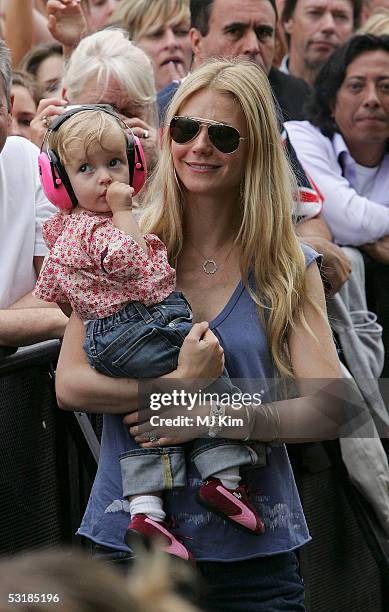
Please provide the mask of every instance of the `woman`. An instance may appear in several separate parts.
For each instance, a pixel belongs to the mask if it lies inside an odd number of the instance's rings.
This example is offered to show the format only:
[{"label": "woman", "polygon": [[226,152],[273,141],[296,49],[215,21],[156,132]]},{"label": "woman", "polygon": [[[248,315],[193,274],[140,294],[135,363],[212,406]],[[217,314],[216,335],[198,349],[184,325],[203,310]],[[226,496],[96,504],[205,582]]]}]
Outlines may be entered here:
[{"label": "woman", "polygon": [[35,116],[39,99],[38,87],[29,74],[22,71],[13,71],[12,76],[12,80],[11,95],[13,96],[12,121],[8,134],[16,136],[21,136],[31,140],[31,130],[30,126],[31,122]]},{"label": "woman", "polygon": [[[163,378],[174,386],[188,379],[215,379],[221,372],[224,360],[218,342],[223,345],[228,369],[248,393],[261,389],[265,401],[271,397],[267,380],[281,373],[290,373],[299,378],[339,378],[338,361],[327,320],[322,286],[315,260],[318,256],[306,246],[303,253],[294,233],[291,218],[292,189],[290,172],[279,138],[271,94],[266,77],[257,66],[242,62],[217,61],[203,66],[185,80],[172,102],[167,120],[172,128],[164,131],[162,156],[148,198],[152,204],[143,221],[143,230],[151,229],[166,242],[172,263],[176,263],[178,286],[190,300],[196,323],[182,345],[177,370]],[[203,510],[193,498],[199,477],[190,465],[189,487],[166,495],[165,502],[175,526],[196,558],[199,571],[206,577],[209,587],[206,604],[211,610],[304,611],[303,590],[293,550],[310,540],[284,445],[270,446],[267,466],[246,472],[247,484],[268,525],[265,534],[258,537],[241,533]],[[101,456],[92,494],[79,533],[89,538],[108,557],[125,558],[130,553],[119,537],[128,522],[128,506],[122,498],[117,456],[130,442],[120,414],[137,410],[138,383],[134,380],[107,378],[90,369],[83,354],[83,324],[73,315],[67,329],[57,371],[57,397],[63,409],[105,412]],[[268,411],[260,426],[262,440],[302,438],[314,412],[310,399],[295,407],[293,402],[281,402],[274,422]],[[181,437],[181,430],[158,440],[155,435],[144,437],[134,428],[137,439],[163,453],[159,444],[207,435],[207,428],[188,428]],[[223,428],[223,436],[246,438],[247,430],[230,432]],[[255,423],[263,413],[255,409]],[[132,425],[138,416],[125,417]],[[327,434],[336,435],[331,426]]]},{"label": "woman", "polygon": [[129,31],[129,38],[147,53],[152,61],[154,69],[157,91],[161,90],[175,79],[181,80],[187,73],[190,67],[192,53],[189,37],[190,19],[189,0],[121,0],[112,16],[111,22]]},{"label": "woman", "polygon": [[40,101],[36,116],[32,124],[33,142],[40,147],[47,129],[56,115],[63,113],[64,107],[70,104],[103,103],[112,105],[137,136],[142,139],[142,144],[149,169],[155,164],[158,154],[158,135],[156,127],[155,88],[151,63],[144,52],[127,40],[123,32],[119,30],[104,30],[84,38],[73,53],[67,65],[63,79],[62,98],[51,98]]},{"label": "woman", "polygon": [[64,69],[64,63],[62,47],[59,43],[54,42],[35,46],[23,59],[21,65],[21,69],[29,73],[37,82],[41,89],[41,96],[44,97],[59,95],[60,93]]}]

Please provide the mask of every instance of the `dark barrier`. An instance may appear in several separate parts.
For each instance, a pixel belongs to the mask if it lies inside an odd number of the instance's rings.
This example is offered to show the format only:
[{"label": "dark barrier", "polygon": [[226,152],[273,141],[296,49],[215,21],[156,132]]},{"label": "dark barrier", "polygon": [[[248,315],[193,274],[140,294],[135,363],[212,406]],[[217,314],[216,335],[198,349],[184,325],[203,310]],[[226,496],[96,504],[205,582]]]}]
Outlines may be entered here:
[{"label": "dark barrier", "polygon": [[61,490],[56,455],[56,426],[54,413],[55,403],[50,370],[58,352],[58,343],[44,343],[17,351],[0,362],[0,420],[1,424],[0,445],[0,549],[3,554],[36,546],[55,544],[61,541],[64,533],[65,523],[61,507]]},{"label": "dark barrier", "polygon": [[4,349],[0,351],[0,552],[4,554],[37,547],[50,546],[71,542],[86,502],[95,468],[87,459],[88,455],[72,414],[64,413],[57,408],[54,389],[54,369],[59,350],[59,341],[53,341],[22,348],[15,352]]},{"label": "dark barrier", "polygon": [[[75,541],[74,534],[86,505],[96,465],[79,423],[73,414],[60,411],[55,402],[53,374],[59,348],[59,342],[49,342],[20,349],[14,354],[0,356],[0,553],[10,553],[35,547],[52,546]],[[300,562],[306,589],[308,612],[384,612],[388,610],[389,594],[384,585],[389,583],[389,543],[380,530],[372,510],[350,483],[341,460],[337,442],[324,444],[290,445],[289,450],[297,482],[313,540],[300,551]],[[99,435],[101,428],[101,417],[90,418]]]},{"label": "dark barrier", "polygon": [[311,612],[386,612],[389,608],[389,541],[383,532],[371,508],[350,481],[341,458],[338,442],[290,445],[288,450],[293,466],[297,484],[312,538],[311,542],[300,550],[300,565],[305,584],[307,609]]}]

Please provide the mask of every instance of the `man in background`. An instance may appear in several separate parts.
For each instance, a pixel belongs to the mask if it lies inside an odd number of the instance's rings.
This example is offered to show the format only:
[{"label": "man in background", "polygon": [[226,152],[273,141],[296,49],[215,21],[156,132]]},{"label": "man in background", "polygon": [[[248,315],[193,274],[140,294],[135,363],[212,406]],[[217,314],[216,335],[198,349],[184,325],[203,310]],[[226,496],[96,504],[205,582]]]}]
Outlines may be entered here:
[{"label": "man in background", "polygon": [[280,67],[282,71],[303,79],[311,86],[321,68],[336,49],[348,40],[359,26],[361,15],[361,0],[285,0],[282,16],[282,20],[289,44],[289,54],[284,59]]},{"label": "man in background", "polygon": [[47,304],[33,297],[31,293],[47,250],[40,229],[41,221],[57,211],[48,201],[43,193],[37,172],[39,149],[25,138],[15,136],[6,138],[11,119],[12,107],[10,53],[4,43],[0,40],[0,232],[0,256],[1,264],[0,287],[0,346],[11,346],[15,347],[49,339],[62,337],[68,319],[57,306]]}]

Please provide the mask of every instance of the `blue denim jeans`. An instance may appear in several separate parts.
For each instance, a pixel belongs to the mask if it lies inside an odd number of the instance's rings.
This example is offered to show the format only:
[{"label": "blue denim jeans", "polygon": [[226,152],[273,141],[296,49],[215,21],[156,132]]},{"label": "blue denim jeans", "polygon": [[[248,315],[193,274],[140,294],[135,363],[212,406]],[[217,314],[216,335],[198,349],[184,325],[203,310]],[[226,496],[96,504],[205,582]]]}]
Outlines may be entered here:
[{"label": "blue denim jeans", "polygon": [[180,349],[185,338],[192,326],[192,314],[190,306],[181,292],[173,292],[163,301],[149,308],[138,302],[129,303],[120,311],[107,317],[86,322],[84,349],[92,366],[103,374],[113,377],[157,378],[176,369]]},{"label": "blue denim jeans", "polygon": [[[86,333],[84,347],[90,364],[103,374],[114,377],[157,378],[176,369],[180,349],[185,338],[192,326],[192,311],[184,295],[180,292],[172,292],[165,300],[148,308],[139,302],[128,303],[121,311],[107,317],[86,322]],[[125,497],[186,486],[184,447],[175,447],[145,449],[135,448],[120,455],[123,485],[123,493]],[[210,439],[196,440],[191,449],[193,459],[203,479],[220,470],[251,464],[262,465],[266,463],[265,452],[259,455],[248,446],[227,440],[219,439],[214,442]],[[233,385],[225,369],[220,378],[207,389],[210,393],[240,393],[239,389]]]},{"label": "blue denim jeans", "polygon": [[[194,602],[205,612],[305,612],[303,581],[300,574],[298,561],[295,551],[274,555],[232,562],[215,562],[203,561],[196,564],[197,573],[201,582],[197,589],[197,594],[201,593],[199,601]],[[132,566],[133,560],[132,554],[118,551],[97,545],[91,542],[90,546],[92,555],[111,563],[123,570]]]},{"label": "blue denim jeans", "polygon": [[195,464],[203,480],[220,471],[244,465],[254,465],[258,466],[266,464],[266,453],[261,454],[256,452],[248,445],[234,440],[205,438],[193,440],[192,442],[178,446],[169,446],[154,448],[136,448],[121,454],[120,459],[124,497],[145,494],[187,486],[185,452],[189,453],[191,459]]},{"label": "blue denim jeans", "polygon": [[207,562],[198,562],[197,567],[205,582],[205,591],[203,600],[198,603],[204,611],[215,612],[305,612],[303,583],[300,574],[296,555],[294,551],[280,554],[229,563]]}]

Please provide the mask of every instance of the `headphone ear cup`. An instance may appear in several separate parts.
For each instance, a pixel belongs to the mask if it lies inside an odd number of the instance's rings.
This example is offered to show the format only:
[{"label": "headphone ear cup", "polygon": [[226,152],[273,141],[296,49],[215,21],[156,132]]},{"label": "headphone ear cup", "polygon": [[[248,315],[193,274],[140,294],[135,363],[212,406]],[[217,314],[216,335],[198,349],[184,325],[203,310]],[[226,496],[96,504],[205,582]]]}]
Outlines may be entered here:
[{"label": "headphone ear cup", "polygon": [[66,172],[54,151],[49,150],[46,152],[41,152],[38,158],[39,170],[40,178],[43,190],[48,200],[61,210],[70,210],[78,203]]},{"label": "headphone ear cup", "polygon": [[147,165],[143,149],[140,141],[138,137],[134,135],[127,135],[127,157],[129,166],[130,184],[134,190],[134,196],[137,195],[145,183],[147,176]]}]

